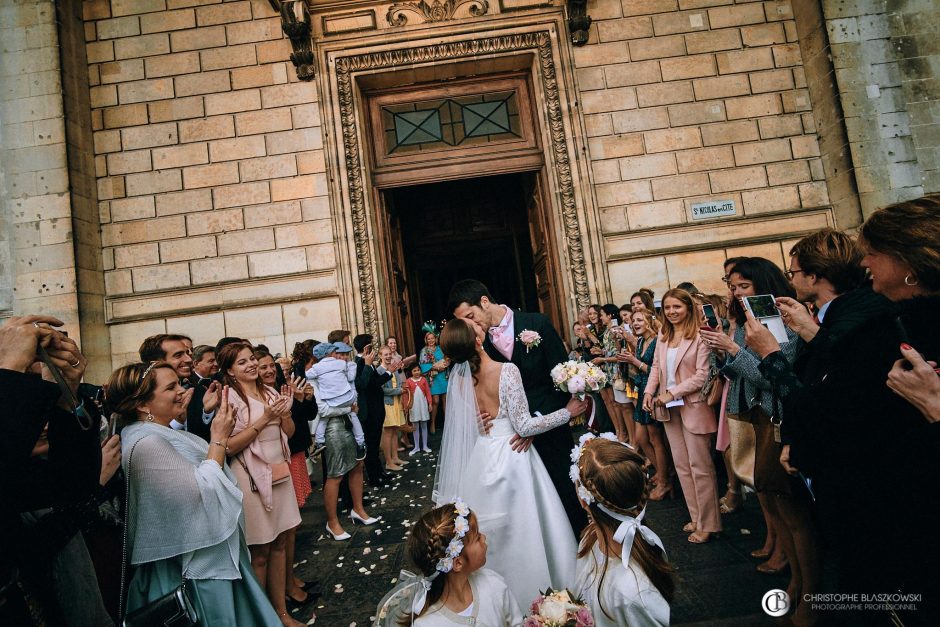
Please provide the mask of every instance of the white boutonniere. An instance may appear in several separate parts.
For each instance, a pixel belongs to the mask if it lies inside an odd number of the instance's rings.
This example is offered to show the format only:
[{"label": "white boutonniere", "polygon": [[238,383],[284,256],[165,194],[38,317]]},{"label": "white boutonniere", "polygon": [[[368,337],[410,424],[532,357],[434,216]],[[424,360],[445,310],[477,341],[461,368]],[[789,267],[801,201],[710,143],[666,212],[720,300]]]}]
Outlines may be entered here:
[{"label": "white boutonniere", "polygon": [[533,347],[538,347],[542,339],[539,333],[528,329],[524,329],[518,334],[517,339],[525,345],[527,354]]}]

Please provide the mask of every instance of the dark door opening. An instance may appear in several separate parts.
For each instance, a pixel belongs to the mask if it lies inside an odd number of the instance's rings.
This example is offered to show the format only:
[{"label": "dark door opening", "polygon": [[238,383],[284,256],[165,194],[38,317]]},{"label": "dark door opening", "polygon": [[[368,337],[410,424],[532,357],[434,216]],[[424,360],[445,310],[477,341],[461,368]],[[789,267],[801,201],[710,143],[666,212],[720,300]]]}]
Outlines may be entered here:
[{"label": "dark door opening", "polygon": [[393,253],[393,269],[397,292],[397,306],[403,340],[423,344],[418,330],[424,321],[448,319],[452,313],[446,310],[449,290],[456,281],[468,278],[478,279],[488,286],[497,302],[531,311],[539,311],[539,303],[528,213],[535,184],[535,173],[520,173],[396,188],[384,192],[391,234],[401,243]]}]

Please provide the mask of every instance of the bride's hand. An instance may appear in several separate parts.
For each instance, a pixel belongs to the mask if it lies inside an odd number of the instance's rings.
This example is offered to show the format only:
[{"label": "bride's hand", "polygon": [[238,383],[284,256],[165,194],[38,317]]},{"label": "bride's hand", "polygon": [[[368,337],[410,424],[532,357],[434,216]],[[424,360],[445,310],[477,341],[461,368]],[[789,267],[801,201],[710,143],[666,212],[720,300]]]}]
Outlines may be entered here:
[{"label": "bride's hand", "polygon": [[516,434],[510,439],[510,443],[512,450],[518,453],[523,453],[527,451],[530,447],[532,442],[532,438],[524,438]]}]

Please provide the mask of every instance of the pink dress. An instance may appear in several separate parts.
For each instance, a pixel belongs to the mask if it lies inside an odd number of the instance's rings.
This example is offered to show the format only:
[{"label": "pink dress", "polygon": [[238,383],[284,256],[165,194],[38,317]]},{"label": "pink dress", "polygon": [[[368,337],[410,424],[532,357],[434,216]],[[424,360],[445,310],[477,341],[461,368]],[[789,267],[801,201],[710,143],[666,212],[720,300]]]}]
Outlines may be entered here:
[{"label": "pink dress", "polygon": [[[274,485],[270,485],[270,472],[258,472],[259,465],[291,461],[286,436],[278,425],[269,425],[261,429],[260,435],[245,449],[233,458],[230,466],[236,476],[244,496],[243,503],[246,523],[245,528],[247,545],[257,545],[270,543],[281,533],[300,525],[301,519],[292,481],[288,480]],[[229,402],[235,409],[235,425],[232,435],[238,434],[260,419],[264,411],[264,404],[249,397],[247,406],[234,390],[229,391]],[[252,478],[256,486],[266,479],[269,484],[260,486],[258,491],[252,491]],[[270,493],[270,509],[264,505],[265,496]]]}]

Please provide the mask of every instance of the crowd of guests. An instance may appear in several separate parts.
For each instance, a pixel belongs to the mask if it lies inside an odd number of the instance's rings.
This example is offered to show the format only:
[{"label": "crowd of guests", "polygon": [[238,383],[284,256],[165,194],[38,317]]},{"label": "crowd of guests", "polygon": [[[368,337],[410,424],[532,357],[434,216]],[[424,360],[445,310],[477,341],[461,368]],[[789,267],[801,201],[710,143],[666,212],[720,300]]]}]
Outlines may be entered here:
[{"label": "crowd of guests", "polygon": [[[573,478],[591,522],[581,540],[578,585],[598,624],[667,623],[676,581],[659,539],[641,523],[646,503],[673,496],[679,483],[690,518],[684,528],[692,544],[711,542],[748,493],[755,493],[767,523],[766,543],[753,554],[762,573],[788,572],[794,623],[812,624],[821,618],[811,603],[819,593],[919,594],[916,610],[896,609],[824,617],[835,622],[920,624],[936,613],[936,542],[932,542],[932,504],[937,503],[937,421],[940,416],[940,332],[940,195],[888,206],[872,214],[854,238],[830,229],[806,236],[791,248],[786,271],[762,257],[729,258],[722,269],[727,294],[702,294],[690,283],[666,291],[658,302],[650,289],[638,290],[626,306],[591,306],[575,323],[572,357],[599,364],[608,376],[588,426],[632,447],[601,439],[580,443]],[[372,336],[334,330],[324,342],[302,341],[287,359],[237,337],[197,346],[185,335],[163,334],[143,339],[138,362],[119,367],[102,387],[81,383],[87,360],[56,318],[22,315],[0,326],[0,399],[6,409],[1,459],[6,476],[0,512],[0,624],[109,625],[182,588],[204,625],[298,625],[290,610],[309,601],[316,587],[293,574],[294,546],[301,508],[313,491],[309,456],[320,451],[328,534],[338,542],[349,538],[338,513],[341,493],[352,524],[375,525],[364,500],[364,481],[380,488],[415,455],[425,454],[446,400],[448,362],[439,349],[435,324],[424,329],[423,348],[404,359],[394,337],[378,348]],[[408,605],[419,623],[436,624],[445,609],[458,615],[470,603],[512,625],[522,618],[517,603],[485,569],[486,542],[473,517],[457,504],[429,512],[417,523],[409,542],[410,559],[429,582],[424,603]],[[742,305],[743,297],[771,294],[787,331],[783,342]],[[719,473],[729,480],[719,499]]]},{"label": "crowd of guests", "polygon": [[339,542],[350,538],[338,516],[341,495],[352,524],[373,525],[380,521],[365,510],[364,475],[373,487],[383,487],[407,462],[398,456],[403,447],[412,456],[431,452],[427,429],[432,406],[446,390],[446,360],[418,364],[418,354],[402,359],[395,338],[376,348],[372,336],[337,329],[324,341],[299,342],[289,358],[272,355],[266,347],[233,337],[195,346],[189,336],[165,333],[143,339],[138,362],[117,368],[102,387],[81,383],[86,362],[75,342],[56,329],[63,323],[47,316],[12,317],[0,330],[0,378],[4,402],[16,417],[14,437],[6,440],[3,458],[18,481],[3,494],[3,544],[0,624],[110,625],[147,612],[152,605],[180,589],[203,625],[300,625],[291,612],[316,598],[318,582],[304,582],[293,573],[295,541],[301,510],[314,489],[312,458],[320,454],[328,535]]}]

